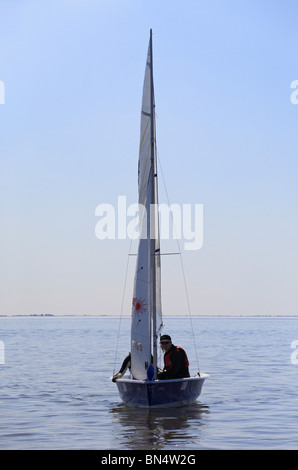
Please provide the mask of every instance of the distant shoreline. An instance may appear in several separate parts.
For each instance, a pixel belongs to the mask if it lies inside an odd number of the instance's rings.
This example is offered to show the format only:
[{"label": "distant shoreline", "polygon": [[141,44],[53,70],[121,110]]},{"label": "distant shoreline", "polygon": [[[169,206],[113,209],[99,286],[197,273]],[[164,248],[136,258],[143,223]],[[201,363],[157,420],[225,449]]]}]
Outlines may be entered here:
[{"label": "distant shoreline", "polygon": [[[113,314],[115,315],[99,314],[39,314],[0,314],[0,319],[3,318],[109,318],[113,319],[122,318],[130,318],[130,315],[121,315]],[[298,318],[298,314],[294,314],[264,315],[256,315],[254,314],[248,315],[234,314],[236,315],[218,314],[219,315],[211,314],[193,314],[190,318]],[[164,318],[189,318],[190,316],[188,314],[182,315],[165,315]]]}]

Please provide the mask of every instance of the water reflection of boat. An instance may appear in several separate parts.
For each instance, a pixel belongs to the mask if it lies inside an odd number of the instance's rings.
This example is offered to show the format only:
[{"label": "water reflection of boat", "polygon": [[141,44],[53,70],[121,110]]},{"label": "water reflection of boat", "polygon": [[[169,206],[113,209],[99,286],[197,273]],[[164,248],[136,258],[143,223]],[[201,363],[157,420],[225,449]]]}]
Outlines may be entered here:
[{"label": "water reflection of boat", "polygon": [[202,429],[206,424],[205,418],[209,411],[208,406],[204,405],[199,402],[196,402],[190,405],[172,408],[149,408],[146,410],[139,408],[128,407],[123,404],[111,408],[110,412],[122,427],[122,432],[117,434],[117,448],[123,448],[131,450],[161,450],[170,446],[173,448],[183,446],[183,448],[191,447],[195,448],[199,442]]}]

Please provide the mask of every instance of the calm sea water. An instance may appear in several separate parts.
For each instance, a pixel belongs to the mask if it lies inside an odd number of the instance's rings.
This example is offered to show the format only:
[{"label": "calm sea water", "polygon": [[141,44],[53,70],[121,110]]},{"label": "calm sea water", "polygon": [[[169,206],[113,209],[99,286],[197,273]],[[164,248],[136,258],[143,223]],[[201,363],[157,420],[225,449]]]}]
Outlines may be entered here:
[{"label": "calm sea water", "polygon": [[[0,340],[5,349],[5,363],[0,365],[0,449],[110,449],[179,450],[212,449],[298,449],[298,366],[291,361],[291,343],[298,339],[298,318],[193,318],[193,324],[201,372],[210,374],[203,387],[202,393],[196,404],[178,408],[153,410],[131,409],[122,404],[115,385],[109,379],[114,369],[118,370],[124,357],[129,351],[129,319],[122,319],[116,364],[115,353],[120,319],[107,318],[27,317],[2,317],[0,321]],[[191,363],[191,372],[196,373],[195,351],[192,336],[187,334],[189,319],[166,319],[166,332],[171,335],[175,343],[185,347]]]}]

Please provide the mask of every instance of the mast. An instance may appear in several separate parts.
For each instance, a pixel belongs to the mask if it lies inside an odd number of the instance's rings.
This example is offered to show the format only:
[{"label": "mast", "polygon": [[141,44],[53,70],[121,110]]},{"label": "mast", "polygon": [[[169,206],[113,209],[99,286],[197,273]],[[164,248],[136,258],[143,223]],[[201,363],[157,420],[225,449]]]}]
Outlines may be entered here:
[{"label": "mast", "polygon": [[150,103],[151,129],[151,167],[150,171],[151,175],[151,189],[152,199],[150,207],[150,223],[154,225],[154,233],[150,232],[150,251],[151,273],[151,300],[152,329],[153,349],[154,377],[156,380],[157,374],[157,355],[156,310],[156,241],[155,237],[156,233],[155,227],[156,219],[155,215],[157,200],[156,202],[155,180],[157,176],[155,173],[155,111],[153,78],[153,59],[152,36],[152,29],[150,29]]}]

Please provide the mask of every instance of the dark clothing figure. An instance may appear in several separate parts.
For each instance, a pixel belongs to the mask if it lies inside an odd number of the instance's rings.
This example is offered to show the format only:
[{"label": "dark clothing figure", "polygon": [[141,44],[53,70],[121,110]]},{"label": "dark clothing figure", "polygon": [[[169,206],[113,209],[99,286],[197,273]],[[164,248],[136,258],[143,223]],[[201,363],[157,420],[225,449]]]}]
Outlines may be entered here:
[{"label": "dark clothing figure", "polygon": [[164,357],[164,367],[163,371],[159,373],[157,378],[160,380],[172,379],[190,377],[189,370],[189,364],[187,356],[184,350],[180,347],[172,344],[169,350],[165,352]]},{"label": "dark clothing figure", "polygon": [[[112,381],[115,382],[116,382],[117,379],[123,377],[128,367],[130,371],[131,369],[131,354],[130,352],[126,358],[125,358],[119,371],[119,372],[112,377]],[[151,364],[153,364],[153,357],[151,354]]]},{"label": "dark clothing figure", "polygon": [[125,373],[128,367],[130,370],[131,366],[131,353],[129,353],[127,357],[124,360],[120,369],[118,373],[113,376],[112,381],[115,382],[116,382],[117,379],[122,377]]}]

